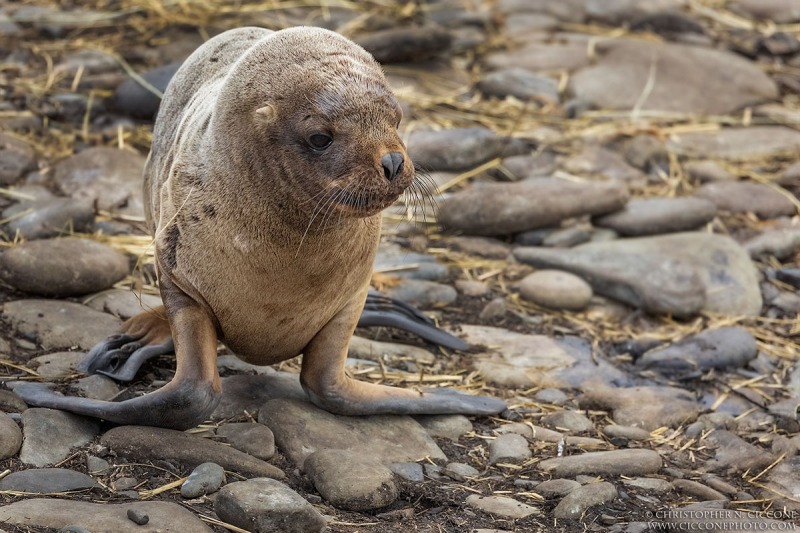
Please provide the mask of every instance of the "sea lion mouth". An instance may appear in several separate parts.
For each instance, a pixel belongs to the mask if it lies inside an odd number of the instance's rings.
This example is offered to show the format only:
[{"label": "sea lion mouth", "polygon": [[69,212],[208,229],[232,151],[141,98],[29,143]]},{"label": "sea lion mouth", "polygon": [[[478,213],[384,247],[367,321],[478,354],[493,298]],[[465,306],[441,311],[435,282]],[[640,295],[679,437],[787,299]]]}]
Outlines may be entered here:
[{"label": "sea lion mouth", "polygon": [[340,195],[337,199],[337,208],[347,214],[364,217],[376,214],[388,207],[396,201],[399,195],[394,195],[388,196],[384,195],[378,196],[367,194],[358,194],[350,192],[350,193]]}]

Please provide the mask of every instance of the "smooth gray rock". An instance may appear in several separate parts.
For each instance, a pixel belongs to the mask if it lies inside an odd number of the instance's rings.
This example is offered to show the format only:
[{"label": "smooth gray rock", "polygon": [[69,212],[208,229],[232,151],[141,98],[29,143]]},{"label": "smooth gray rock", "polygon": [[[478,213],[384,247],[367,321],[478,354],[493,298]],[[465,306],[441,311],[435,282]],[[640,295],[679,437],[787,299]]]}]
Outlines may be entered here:
[{"label": "smooth gray rock", "polygon": [[668,148],[684,156],[738,160],[754,160],[777,155],[783,153],[796,151],[800,145],[800,132],[784,126],[753,126],[749,127],[727,128],[711,132],[689,132],[671,137],[668,143]]},{"label": "smooth gray rock", "polygon": [[102,375],[94,374],[79,379],[74,382],[74,389],[84,397],[93,399],[109,401],[116,397],[120,392],[120,387],[112,379]]},{"label": "smooth gray rock", "polygon": [[692,480],[684,479],[676,479],[672,482],[672,486],[679,492],[696,498],[701,501],[724,500],[728,500],[728,498],[723,494],[701,483]]},{"label": "smooth gray rock", "polygon": [[760,313],[762,302],[757,272],[747,253],[733,240],[725,236],[702,233],[680,233],[670,235],[585,244],[569,250],[555,250],[526,247],[517,248],[513,254],[520,261],[541,268],[555,268],[573,272],[589,282],[596,293],[608,296],[652,313],[670,313],[677,316],[690,316],[702,310],[731,315],[755,316]]},{"label": "smooth gray rock", "polygon": [[7,223],[8,233],[13,236],[18,235],[28,240],[43,239],[65,234],[71,231],[82,232],[88,232],[93,228],[95,216],[93,204],[87,200],[77,200],[70,198],[49,198],[37,200],[20,202],[3,211],[3,219],[12,219]]},{"label": "smooth gray rock", "polygon": [[87,469],[90,474],[95,475],[107,473],[110,468],[110,463],[102,458],[91,455],[87,455],[86,460]]},{"label": "smooth gray rock", "polygon": [[254,533],[320,533],[326,529],[326,520],[314,507],[289,487],[276,480],[264,478],[257,478],[246,481],[231,483],[221,489],[214,503],[214,510],[221,520]]},{"label": "smooth gray rock", "polygon": [[9,284],[22,291],[38,295],[57,297],[79,296],[106,289],[129,274],[129,263],[126,256],[104,244],[86,239],[68,237],[60,239],[30,241],[15,246],[0,254],[0,276]]},{"label": "smooth gray rock", "polygon": [[773,23],[782,24],[800,21],[800,6],[795,0],[734,0],[727,6],[735,11],[750,17],[767,21]]},{"label": "smooth gray rock", "polygon": [[651,431],[663,426],[674,427],[695,420],[703,408],[689,391],[673,387],[659,386],[645,386],[621,388],[613,387],[597,382],[587,382],[583,388],[583,392],[579,398],[579,403],[582,409],[612,409],[612,418],[617,424],[636,427]]},{"label": "smooth gray rock", "polygon": [[398,476],[409,481],[416,482],[420,482],[424,481],[424,471],[421,464],[412,462],[404,462],[402,463],[388,463],[388,468]]},{"label": "smooth gray rock", "polygon": [[526,438],[518,434],[510,433],[500,435],[489,443],[489,464],[506,463],[521,463],[532,457],[532,452],[529,444]]},{"label": "smooth gray rock", "polygon": [[394,502],[399,494],[392,472],[389,468],[379,461],[363,454],[357,449],[346,450],[338,449],[327,449],[315,452],[308,456],[303,464],[303,468],[322,497],[334,506],[340,509],[355,511],[368,511],[382,508]]},{"label": "smooth gray rock", "polygon": [[133,216],[144,216],[141,188],[141,179],[145,160],[143,156],[124,150],[106,147],[92,147],[57,163],[53,171],[53,182],[57,184],[63,193],[77,199],[87,199],[96,203],[100,209]]},{"label": "smooth gray rock", "polygon": [[785,216],[793,216],[796,212],[796,208],[791,200],[786,196],[764,184],[744,181],[726,181],[704,184],[695,193],[696,197],[706,199],[714,203],[719,210],[737,213],[744,213],[751,212],[763,219],[770,219]]},{"label": "smooth gray rock", "polygon": [[555,405],[564,405],[570,399],[564,392],[559,389],[551,388],[540,389],[534,396],[534,399],[539,402]]},{"label": "smooth gray rock", "polygon": [[713,471],[720,470],[732,472],[739,472],[762,469],[771,464],[775,459],[770,453],[747,442],[733,432],[723,429],[719,429],[710,433],[706,439],[715,449],[715,458],[706,462],[706,468]]},{"label": "smooth gray rock", "polygon": [[480,473],[476,468],[464,463],[452,462],[447,464],[445,468],[442,471],[443,474],[458,482],[463,482],[470,478],[478,477]]},{"label": "smooth gray rock", "polygon": [[574,433],[582,433],[594,431],[594,423],[581,413],[567,410],[553,412],[544,416],[539,420],[543,425],[552,427],[562,431],[566,431]]},{"label": "smooth gray rock", "polygon": [[[212,533],[211,529],[192,512],[175,503],[158,501],[117,504],[87,502],[75,499],[62,499],[34,498],[7,504],[0,508],[0,522],[22,526],[57,528],[72,526],[82,527],[91,532],[142,533],[187,532],[198,533]],[[147,514],[150,518],[147,524],[143,526],[137,525],[128,519],[126,512],[132,508]]]},{"label": "smooth gray rock", "polygon": [[466,504],[471,507],[492,515],[504,518],[513,519],[521,519],[531,515],[540,515],[541,511],[534,507],[505,496],[482,496],[475,494],[470,494],[466,500]]},{"label": "smooth gray rock", "polygon": [[438,131],[413,131],[406,144],[408,152],[416,165],[428,171],[449,170],[457,171],[470,169],[497,157],[504,157],[529,153],[532,149],[532,145],[523,140],[498,135],[486,128],[455,128]]},{"label": "smooth gray rock", "polygon": [[450,305],[456,301],[458,295],[456,290],[452,286],[426,280],[408,279],[404,279],[394,286],[385,291],[386,295],[390,297],[423,309],[442,307]]},{"label": "smooth gray rock", "polygon": [[223,396],[219,404],[211,416],[211,420],[222,420],[236,417],[242,415],[245,411],[255,416],[266,402],[273,399],[285,399],[306,400],[307,396],[300,383],[298,374],[283,372],[271,372],[267,374],[257,375],[235,375],[222,378],[222,386]]},{"label": "smooth gray rock", "polygon": [[355,42],[371,53],[376,60],[382,64],[419,61],[445,53],[449,50],[453,40],[453,35],[445,29],[436,26],[418,27],[412,26],[408,27],[396,27],[372,32],[354,37]]},{"label": "smooth gray rock", "polygon": [[223,468],[218,464],[211,462],[207,462],[196,466],[187,479],[181,486],[180,492],[182,497],[188,499],[195,498],[216,492],[222,486],[225,481],[225,473]]},{"label": "smooth gray rock", "polygon": [[726,169],[716,161],[710,160],[699,160],[687,162],[684,166],[685,171],[689,177],[702,183],[725,181],[733,181],[737,179],[737,176]]},{"label": "smooth gray rock", "polygon": [[638,476],[656,473],[661,467],[662,463],[659,454],[655,451],[647,449],[629,449],[627,450],[620,450],[592,452],[576,455],[547,459],[537,464],[538,468],[546,473],[556,477],[570,478],[579,475],[623,476]]},{"label": "smooth gray rock", "polygon": [[560,163],[561,168],[569,173],[580,176],[594,176],[614,180],[624,181],[630,183],[640,182],[646,177],[640,170],[630,165],[620,153],[596,144],[588,144],[576,153],[562,159]]},{"label": "smooth gray rock", "polygon": [[694,371],[704,371],[714,368],[719,369],[743,367],[758,355],[758,350],[755,339],[746,329],[735,327],[723,327],[704,331],[665,347],[648,351],[635,362],[638,367],[646,369],[653,369],[663,372],[679,374]]},{"label": "smooth gray rock", "polygon": [[469,419],[463,415],[418,415],[413,418],[433,437],[442,438],[446,438],[456,442],[464,435],[474,430]]},{"label": "smooth gray rock", "polygon": [[421,426],[410,417],[385,415],[356,417],[335,415],[318,408],[307,402],[291,400],[270,400],[259,411],[259,421],[273,430],[278,448],[297,465],[303,465],[309,455],[322,449],[347,450],[358,450],[363,460],[374,458],[383,464],[421,460],[427,457],[435,459],[446,459],[445,455]]},{"label": "smooth gray rock", "polygon": [[750,239],[743,244],[745,248],[752,258],[757,258],[769,255],[773,255],[779,259],[785,259],[793,255],[800,247],[800,228],[792,227],[779,227],[765,230],[760,234]]},{"label": "smooth gray rock", "polygon": [[676,11],[682,8],[684,4],[682,0],[585,0],[583,4],[588,18],[595,21],[610,25],[621,25],[626,22],[633,22],[647,15],[659,13]]},{"label": "smooth gray rock", "polygon": [[[643,111],[670,111],[682,113],[727,114],[756,103],[777,98],[778,94],[777,86],[763,71],[751,62],[733,53],[701,47],[667,43],[656,43],[626,37],[599,42],[595,48],[597,56],[593,65],[579,70],[570,77],[568,91],[577,98],[604,109],[633,109],[636,104]],[[640,102],[650,79],[653,65],[657,67],[655,79],[646,97]]]},{"label": "smooth gray rock", "polygon": [[519,285],[520,296],[527,300],[544,307],[555,309],[578,310],[584,309],[590,303],[593,293],[591,286],[581,278],[568,272],[553,270],[539,270],[523,278]]},{"label": "smooth gray rock", "polygon": [[0,460],[15,456],[19,451],[23,441],[23,434],[16,422],[8,415],[0,410]]},{"label": "smooth gray rock", "polygon": [[216,436],[236,449],[263,460],[267,460],[273,457],[275,450],[274,436],[271,430],[263,424],[251,423],[228,423],[217,427]]},{"label": "smooth gray rock", "polygon": [[25,175],[28,171],[33,170],[36,164],[36,156],[32,147],[26,142],[21,139],[5,133],[0,132],[0,162],[0,186],[6,186],[15,183]]},{"label": "smooth gray rock", "polygon": [[553,516],[557,519],[579,519],[585,511],[594,506],[606,503],[617,497],[617,491],[613,484],[606,482],[601,482],[597,483],[591,483],[575,489],[565,496],[559,503],[553,511]]},{"label": "smooth gray rock", "polygon": [[581,487],[581,484],[574,480],[561,478],[552,479],[544,481],[536,486],[535,492],[546,498],[555,498],[564,496]]},{"label": "smooth gray rock", "polygon": [[72,302],[51,300],[17,300],[3,304],[3,318],[10,323],[16,334],[24,338],[33,338],[47,350],[55,350],[76,347],[87,351],[119,329],[121,321],[115,317]]},{"label": "smooth gray rock", "polygon": [[622,479],[621,482],[627,486],[638,488],[655,493],[665,493],[673,490],[672,483],[664,479],[645,477],[636,477],[631,479]]},{"label": "smooth gray rock", "polygon": [[68,469],[58,468],[39,468],[13,472],[0,481],[0,491],[14,491],[38,494],[43,494],[82,490],[99,487],[98,483],[88,475]]},{"label": "smooth gray rock", "polygon": [[641,428],[630,426],[626,426],[615,424],[609,424],[603,428],[603,433],[610,438],[618,438],[630,441],[644,441],[650,439],[650,432]]},{"label": "smooth gray rock", "polygon": [[538,33],[529,36],[521,47],[509,51],[493,52],[486,55],[482,60],[489,71],[513,68],[521,68],[538,73],[560,72],[564,71],[571,72],[591,64],[592,59],[587,52],[587,47],[589,36],[582,34],[554,33]]},{"label": "smooth gray rock", "polygon": [[539,75],[523,68],[513,67],[492,72],[483,77],[477,84],[478,89],[486,95],[503,98],[511,96],[523,101],[533,100],[541,104],[558,103],[559,97],[557,80],[546,76]]},{"label": "smooth gray rock", "polygon": [[711,201],[700,198],[685,197],[687,198],[653,198],[633,199],[627,203],[621,211],[593,219],[593,224],[597,226],[611,229],[624,236],[636,236],[653,235],[693,230],[710,222],[716,216],[716,206]]},{"label": "smooth gray rock", "polygon": [[93,439],[99,432],[99,426],[95,420],[58,410],[42,408],[28,408],[22,415],[24,440],[20,454],[20,460],[24,463],[39,467],[57,463],[68,457],[73,448],[84,445]]},{"label": "smooth gray rock", "polygon": [[122,426],[111,429],[100,438],[101,444],[110,448],[118,454],[134,461],[146,461],[153,457],[179,462],[193,468],[204,462],[214,462],[228,470],[248,476],[257,476],[281,479],[285,477],[284,473],[274,466],[224,444],[182,432],[168,429],[138,426]]},{"label": "smooth gray rock", "polygon": [[455,193],[441,202],[439,221],[446,229],[474,235],[504,235],[557,225],[564,219],[586,215],[597,215],[615,211],[624,206],[628,199],[628,192],[625,185],[617,182],[587,182],[579,183],[553,178],[536,178],[514,183],[480,183]]},{"label": "smooth gray rock", "polygon": [[144,311],[153,310],[162,304],[161,296],[151,294],[141,293],[131,290],[110,289],[88,297],[82,302],[87,306],[99,311],[106,312],[123,319],[128,319]]},{"label": "smooth gray rock", "polygon": [[[161,98],[132,78],[128,78],[115,89],[114,100],[115,106],[120,110],[132,116],[142,118],[150,118],[155,115],[160,105]],[[160,66],[142,73],[141,77],[148,83],[163,93],[175,73],[181,65],[183,61],[178,61],[166,65]]]},{"label": "smooth gray rock", "polygon": [[75,366],[83,360],[86,356],[86,352],[57,352],[32,358],[29,363],[37,372],[41,378],[49,380],[64,378],[76,373]]}]

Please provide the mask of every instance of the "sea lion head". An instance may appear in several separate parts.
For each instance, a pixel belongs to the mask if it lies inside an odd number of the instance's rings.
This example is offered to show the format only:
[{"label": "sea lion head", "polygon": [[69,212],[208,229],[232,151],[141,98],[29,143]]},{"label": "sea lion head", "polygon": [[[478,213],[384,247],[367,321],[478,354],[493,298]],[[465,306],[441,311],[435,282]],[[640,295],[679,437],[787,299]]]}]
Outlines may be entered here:
[{"label": "sea lion head", "polygon": [[256,175],[259,167],[269,171],[262,179],[279,181],[283,205],[309,215],[338,213],[338,217],[368,217],[376,214],[393,203],[414,180],[415,170],[397,130],[403,112],[386,81],[380,66],[369,53],[343,36],[324,29],[301,27],[278,31],[256,43],[232,69],[223,91],[228,102],[235,102],[220,111],[230,123],[229,131],[235,129],[237,138],[230,141],[232,151],[250,147],[251,153],[245,157]]}]

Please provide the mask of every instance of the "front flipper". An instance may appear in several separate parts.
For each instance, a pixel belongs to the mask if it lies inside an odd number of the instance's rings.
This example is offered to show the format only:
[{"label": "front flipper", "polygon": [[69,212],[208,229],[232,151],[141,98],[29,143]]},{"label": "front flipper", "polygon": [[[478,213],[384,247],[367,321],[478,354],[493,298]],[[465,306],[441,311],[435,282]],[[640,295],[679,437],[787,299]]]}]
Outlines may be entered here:
[{"label": "front flipper", "polygon": [[149,359],[170,353],[175,349],[169,324],[166,318],[166,310],[162,305],[154,309],[145,311],[123,323],[121,334],[113,335],[93,348],[86,357],[75,369],[92,374],[102,374],[119,381],[132,381],[143,364]]},{"label": "front flipper", "polygon": [[217,405],[221,397],[221,387],[216,365],[217,337],[213,322],[200,305],[181,291],[165,277],[161,281],[161,291],[169,321],[175,333],[174,340],[177,362],[176,372],[172,380],[162,388],[145,395],[120,402],[111,402],[61,395],[52,391],[44,385],[27,383],[15,385],[14,390],[31,406],[47,407],[103,419],[117,424],[154,426],[178,429],[188,429],[205,420]]},{"label": "front flipper", "polygon": [[353,379],[346,375],[344,370],[348,344],[357,323],[366,294],[362,293],[361,298],[356,298],[327,324],[312,340],[304,351],[301,375],[301,382],[312,402],[322,408],[335,413],[349,415],[396,414],[446,414],[487,415],[499,413],[506,409],[506,403],[496,398],[464,394],[450,389],[434,389],[422,392],[362,382]]}]

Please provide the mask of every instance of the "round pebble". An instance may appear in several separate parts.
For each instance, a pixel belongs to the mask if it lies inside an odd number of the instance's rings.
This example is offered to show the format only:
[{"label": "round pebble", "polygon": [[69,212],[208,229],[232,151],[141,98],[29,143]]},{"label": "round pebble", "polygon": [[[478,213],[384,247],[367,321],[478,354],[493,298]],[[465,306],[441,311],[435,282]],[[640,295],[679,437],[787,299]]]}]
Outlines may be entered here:
[{"label": "round pebble", "polygon": [[528,441],[521,435],[513,433],[507,433],[499,436],[489,443],[489,460],[490,464],[505,463],[520,463],[530,458],[532,455]]},{"label": "round pebble", "polygon": [[525,277],[520,283],[519,288],[520,294],[523,298],[536,304],[553,309],[580,310],[585,308],[589,303],[593,294],[591,286],[578,276],[566,272],[553,270],[540,270]]},{"label": "round pebble", "polygon": [[566,430],[573,433],[583,433],[595,430],[594,425],[585,415],[574,411],[564,410],[545,415],[541,420],[543,424],[559,430]]},{"label": "round pebble", "polygon": [[216,492],[221,487],[225,480],[225,473],[223,468],[216,463],[208,462],[199,465],[194,469],[188,478],[181,486],[181,497],[188,499],[195,498]]},{"label": "round pebble", "polygon": [[138,525],[146,525],[149,521],[149,516],[142,511],[134,509],[128,509],[126,514],[130,520]]}]

